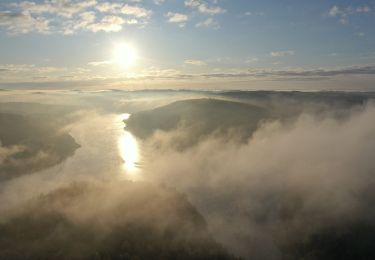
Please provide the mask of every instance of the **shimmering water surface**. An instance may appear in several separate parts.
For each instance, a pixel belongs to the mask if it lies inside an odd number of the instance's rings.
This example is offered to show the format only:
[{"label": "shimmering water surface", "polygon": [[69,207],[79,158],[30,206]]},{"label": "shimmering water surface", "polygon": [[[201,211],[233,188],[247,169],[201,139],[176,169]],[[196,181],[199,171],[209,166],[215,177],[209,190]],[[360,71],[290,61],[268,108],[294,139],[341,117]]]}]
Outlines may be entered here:
[{"label": "shimmering water surface", "polygon": [[69,131],[72,136],[81,147],[77,149],[74,155],[55,167],[41,171],[49,174],[49,176],[72,177],[73,174],[75,178],[92,176],[93,177],[114,178],[129,179],[134,180],[139,179],[141,175],[140,162],[141,158],[140,153],[140,149],[138,141],[131,132],[127,131],[125,122],[130,116],[130,114],[106,114],[102,115],[97,113],[85,116],[83,120],[74,124]]},{"label": "shimmering water surface", "polygon": [[[80,121],[76,122],[70,127],[69,131],[76,141],[81,147],[75,151],[75,154],[56,166],[9,181],[6,186],[0,188],[0,196],[8,202],[9,206],[26,200],[35,195],[35,187],[37,187],[39,193],[46,193],[64,183],[71,183],[72,180],[76,182],[83,181],[90,179],[96,180],[100,179],[107,180],[127,180],[136,181],[142,179],[141,158],[140,148],[138,140],[127,130],[123,121],[131,116],[128,114],[108,114],[86,113]],[[0,205],[0,213],[7,210],[8,205]]]},{"label": "shimmering water surface", "polygon": [[133,135],[132,133],[126,130],[126,120],[130,118],[130,114],[122,114],[116,118],[118,118],[117,122],[124,122],[123,127],[124,125],[124,130],[118,138],[118,146],[119,154],[123,160],[123,168],[124,172],[129,179],[134,179],[140,177],[140,151],[137,139]]}]

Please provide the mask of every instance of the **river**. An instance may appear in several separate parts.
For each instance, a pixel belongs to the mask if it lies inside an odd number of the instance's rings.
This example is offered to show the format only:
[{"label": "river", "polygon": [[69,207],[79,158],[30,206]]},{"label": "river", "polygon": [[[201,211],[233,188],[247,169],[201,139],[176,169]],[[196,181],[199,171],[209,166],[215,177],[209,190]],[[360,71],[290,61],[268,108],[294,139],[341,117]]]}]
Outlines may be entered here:
[{"label": "river", "polygon": [[9,181],[1,188],[1,198],[8,205],[0,204],[0,212],[26,200],[34,196],[38,196],[42,193],[46,193],[55,188],[73,181],[77,182],[89,180],[124,180],[137,181],[142,179],[141,160],[141,148],[139,142],[126,128],[123,120],[129,119],[130,114],[100,114],[92,112],[93,113],[85,113],[80,120],[69,126],[69,132],[81,147],[76,150],[75,154],[56,166]]}]

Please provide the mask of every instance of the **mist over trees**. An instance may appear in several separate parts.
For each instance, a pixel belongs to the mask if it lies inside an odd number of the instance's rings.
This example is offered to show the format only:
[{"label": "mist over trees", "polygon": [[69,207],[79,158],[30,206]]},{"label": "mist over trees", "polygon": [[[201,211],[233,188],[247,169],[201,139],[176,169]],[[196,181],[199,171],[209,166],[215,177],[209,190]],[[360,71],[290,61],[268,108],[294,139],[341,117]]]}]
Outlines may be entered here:
[{"label": "mist over trees", "polygon": [[0,103],[0,181],[15,178],[21,175],[35,172],[62,162],[68,157],[73,155],[75,151],[79,146],[69,134],[61,130],[69,121],[66,115],[74,111],[73,108],[53,105],[47,105],[28,103]]},{"label": "mist over trees", "polygon": [[[18,95],[15,103],[4,102],[0,94],[0,168],[3,176],[0,183],[0,258],[9,259],[232,259],[239,257],[246,259],[370,259],[374,256],[375,212],[372,206],[375,196],[373,189],[375,164],[372,158],[375,153],[375,111],[372,93],[315,92],[263,92],[125,91],[112,90],[101,92],[47,92]],[[144,180],[130,181],[118,179],[118,172],[111,172],[114,161],[104,162],[98,172],[68,173],[61,166],[61,173],[49,176],[48,169],[73,156],[82,147],[70,130],[80,124],[87,124],[87,117],[105,118],[127,112],[132,114],[125,127],[142,142],[142,157],[141,170]],[[110,129],[109,121],[98,120],[90,123],[86,129],[99,128]],[[86,161],[76,162],[80,169],[94,169]],[[89,138],[94,150],[98,136],[94,135]],[[80,138],[91,133],[76,132]]]},{"label": "mist over trees", "polygon": [[177,259],[234,259],[220,245],[216,243],[208,232],[203,218],[183,195],[179,194],[172,190],[162,188],[146,183],[139,183],[123,182],[119,183],[103,182],[78,182],[58,189],[50,193],[38,196],[18,212],[6,219],[2,218],[0,225],[0,259],[7,259]]},{"label": "mist over trees", "polygon": [[[263,93],[223,93],[220,100],[204,99],[179,101],[163,107],[135,114],[129,123],[131,130],[134,124],[150,132],[144,137],[148,145],[150,158],[145,170],[149,179],[168,183],[191,196],[193,202],[206,218],[216,238],[233,252],[250,259],[363,259],[374,254],[372,240],[374,223],[372,217],[374,213],[370,205],[374,197],[368,188],[373,179],[374,166],[370,158],[375,151],[374,136],[374,108],[372,104],[372,94],[326,93]],[[241,109],[235,109],[238,101],[249,105],[248,110],[267,111],[250,121],[252,112],[243,112],[248,118],[242,117]],[[227,107],[228,101],[232,109],[221,113],[220,106]],[[235,98],[235,102],[222,100],[225,95]],[[217,130],[228,125],[233,128],[227,132]],[[214,108],[206,115],[205,106]],[[172,122],[167,128],[162,122]],[[256,126],[244,129],[243,125]],[[205,105],[193,106],[194,102]],[[245,133],[248,139],[241,139]],[[203,128],[208,132],[198,131]],[[348,242],[356,237],[355,242]]]}]

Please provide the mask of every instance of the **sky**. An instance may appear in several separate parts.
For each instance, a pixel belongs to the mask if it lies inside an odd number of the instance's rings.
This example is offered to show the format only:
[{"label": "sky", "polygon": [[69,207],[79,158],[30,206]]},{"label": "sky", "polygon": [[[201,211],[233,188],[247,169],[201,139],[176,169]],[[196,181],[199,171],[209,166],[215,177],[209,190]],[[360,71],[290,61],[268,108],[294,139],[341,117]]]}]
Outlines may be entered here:
[{"label": "sky", "polygon": [[108,88],[125,89],[186,88],[201,89],[298,90],[340,90],[375,91],[375,1],[315,0],[115,0],[45,0],[17,1],[1,0],[0,5],[0,89],[101,89]]}]

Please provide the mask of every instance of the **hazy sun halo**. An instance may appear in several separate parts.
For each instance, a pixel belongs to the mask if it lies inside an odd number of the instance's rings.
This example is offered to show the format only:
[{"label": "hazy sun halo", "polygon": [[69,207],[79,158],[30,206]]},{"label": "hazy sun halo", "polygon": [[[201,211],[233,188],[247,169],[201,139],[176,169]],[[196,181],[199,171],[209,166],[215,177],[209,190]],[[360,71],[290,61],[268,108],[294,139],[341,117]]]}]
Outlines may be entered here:
[{"label": "hazy sun halo", "polygon": [[135,65],[137,61],[138,57],[138,55],[137,51],[135,47],[127,43],[119,43],[114,46],[112,59],[114,63],[122,67],[127,68]]}]

